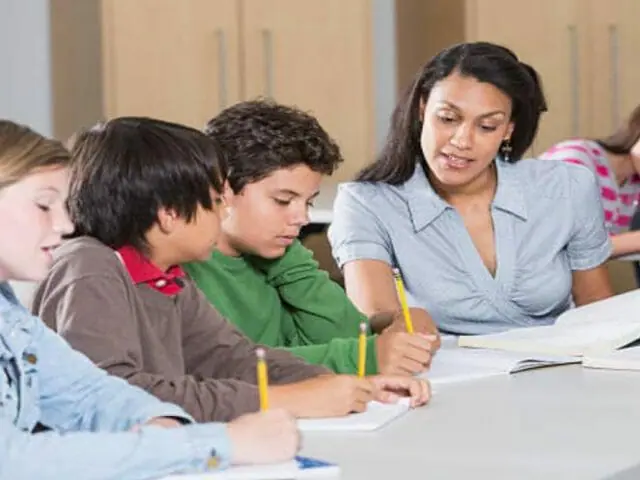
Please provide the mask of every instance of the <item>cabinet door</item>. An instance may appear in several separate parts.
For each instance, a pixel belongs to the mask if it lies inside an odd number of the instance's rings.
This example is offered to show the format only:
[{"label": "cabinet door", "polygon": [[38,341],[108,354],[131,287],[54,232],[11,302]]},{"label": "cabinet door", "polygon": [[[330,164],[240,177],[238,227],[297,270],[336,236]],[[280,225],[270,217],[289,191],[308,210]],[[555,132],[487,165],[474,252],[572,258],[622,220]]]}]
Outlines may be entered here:
[{"label": "cabinet door", "polygon": [[586,40],[585,15],[580,0],[540,0],[536,1],[514,0],[467,0],[467,36],[472,40],[490,41],[501,44],[513,50],[520,60],[533,66],[541,77],[549,109],[542,117],[539,131],[529,155],[540,154],[555,142],[574,136],[584,135],[588,130],[590,86],[589,81],[589,53]]},{"label": "cabinet door", "polygon": [[349,178],[366,163],[371,160],[375,145],[374,126],[372,47],[372,19],[369,0],[243,0],[244,75],[247,98],[271,97],[282,103],[296,106],[315,115],[327,131],[334,137],[341,147],[346,161],[335,175],[338,180]]},{"label": "cabinet door", "polygon": [[594,104],[594,120],[593,136],[602,137],[611,134],[628,116],[635,107],[640,104],[640,29],[637,22],[640,17],[640,3],[636,0],[613,0],[605,2],[591,0],[590,5],[592,28],[594,75],[594,94],[592,100]]},{"label": "cabinet door", "polygon": [[103,51],[105,106],[106,116],[139,115],[150,116],[198,127],[225,107],[239,100],[239,0],[106,0],[102,1],[103,24]]}]

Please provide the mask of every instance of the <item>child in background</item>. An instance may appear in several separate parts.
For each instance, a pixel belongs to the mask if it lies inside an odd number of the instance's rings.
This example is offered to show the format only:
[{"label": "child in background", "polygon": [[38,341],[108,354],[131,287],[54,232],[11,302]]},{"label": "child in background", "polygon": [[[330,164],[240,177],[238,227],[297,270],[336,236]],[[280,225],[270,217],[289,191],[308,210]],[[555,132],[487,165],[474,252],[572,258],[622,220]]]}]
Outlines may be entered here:
[{"label": "child in background", "polygon": [[541,155],[539,159],[558,160],[586,166],[595,176],[599,189],[603,207],[605,224],[611,239],[613,257],[640,252],[640,231],[629,231],[632,219],[636,212],[640,198],[640,106],[637,106],[623,126],[611,135],[602,139],[572,139],[558,143]]}]

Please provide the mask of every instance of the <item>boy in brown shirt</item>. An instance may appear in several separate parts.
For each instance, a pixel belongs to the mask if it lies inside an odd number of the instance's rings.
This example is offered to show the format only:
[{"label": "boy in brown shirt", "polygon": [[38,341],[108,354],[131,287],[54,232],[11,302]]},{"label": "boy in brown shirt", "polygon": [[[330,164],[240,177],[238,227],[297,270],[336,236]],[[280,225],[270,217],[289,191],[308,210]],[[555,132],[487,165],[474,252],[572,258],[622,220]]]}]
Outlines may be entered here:
[{"label": "boy in brown shirt", "polygon": [[[220,231],[221,197],[227,169],[214,141],[195,129],[145,118],[118,118],[81,133],[73,142],[69,211],[75,227],[73,238],[56,250],[53,267],[35,295],[33,308],[42,319],[101,367],[145,389],[164,400],[179,404],[200,421],[225,421],[259,408],[255,374],[255,345],[219,314],[177,265],[210,257]],[[322,367],[312,366],[281,350],[267,349],[271,406],[285,408],[298,417],[335,416],[363,410],[369,400],[395,401],[398,393],[411,395],[414,405],[426,403],[429,395],[427,383],[413,378],[380,376],[364,378],[332,374]]]}]

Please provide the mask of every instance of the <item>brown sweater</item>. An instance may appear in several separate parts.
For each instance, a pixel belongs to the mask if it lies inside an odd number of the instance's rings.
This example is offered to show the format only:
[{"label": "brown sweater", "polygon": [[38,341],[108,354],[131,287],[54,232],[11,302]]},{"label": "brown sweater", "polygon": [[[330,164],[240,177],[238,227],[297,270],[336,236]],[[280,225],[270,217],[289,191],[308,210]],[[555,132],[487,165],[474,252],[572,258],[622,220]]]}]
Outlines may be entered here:
[{"label": "brown sweater", "polygon": [[[77,349],[107,371],[145,389],[163,400],[179,404],[199,421],[227,421],[241,414],[258,410],[259,402],[256,381],[255,345],[217,312],[192,282],[185,278],[185,287],[176,296],[167,296],[143,284],[135,285],[115,252],[97,240],[85,237],[68,241],[56,251],[54,263],[47,277],[38,287],[33,304],[33,311]],[[270,380],[274,384],[290,383],[329,372],[323,367],[310,365],[282,350],[266,348]]]}]

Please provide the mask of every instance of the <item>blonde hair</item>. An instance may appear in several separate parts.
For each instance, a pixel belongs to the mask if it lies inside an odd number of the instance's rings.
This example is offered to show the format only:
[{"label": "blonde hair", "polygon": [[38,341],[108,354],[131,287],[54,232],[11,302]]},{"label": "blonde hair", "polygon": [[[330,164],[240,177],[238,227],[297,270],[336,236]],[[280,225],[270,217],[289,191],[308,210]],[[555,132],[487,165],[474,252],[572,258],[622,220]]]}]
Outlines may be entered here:
[{"label": "blonde hair", "polygon": [[27,127],[7,120],[0,119],[0,190],[19,181],[38,170],[43,168],[60,167],[67,166],[70,162],[70,154],[61,143],[55,140],[44,137]]}]

